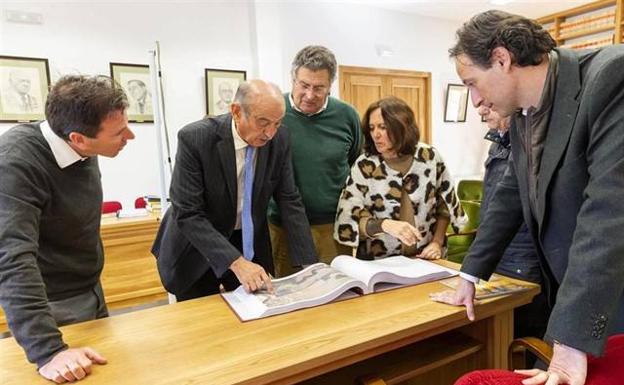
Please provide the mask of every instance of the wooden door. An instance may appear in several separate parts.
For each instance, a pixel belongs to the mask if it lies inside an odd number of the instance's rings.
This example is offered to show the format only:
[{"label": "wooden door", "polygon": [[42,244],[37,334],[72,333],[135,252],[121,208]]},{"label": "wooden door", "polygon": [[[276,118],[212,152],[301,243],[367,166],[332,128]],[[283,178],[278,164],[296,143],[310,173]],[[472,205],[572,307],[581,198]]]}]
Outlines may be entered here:
[{"label": "wooden door", "polygon": [[425,72],[357,67],[339,66],[340,88],[340,98],[353,105],[362,117],[369,105],[380,98],[391,95],[402,99],[413,109],[420,132],[421,142],[430,143],[431,137],[431,73]]}]

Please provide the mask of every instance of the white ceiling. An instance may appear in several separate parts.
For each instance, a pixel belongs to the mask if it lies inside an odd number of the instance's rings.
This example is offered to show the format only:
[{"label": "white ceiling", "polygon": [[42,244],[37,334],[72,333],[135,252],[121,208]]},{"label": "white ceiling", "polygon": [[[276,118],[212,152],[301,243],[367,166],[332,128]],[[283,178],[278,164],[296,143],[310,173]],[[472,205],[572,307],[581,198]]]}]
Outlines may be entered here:
[{"label": "white ceiling", "polygon": [[466,21],[475,14],[491,9],[500,9],[508,12],[522,15],[531,18],[536,18],[560,11],[576,7],[580,5],[592,2],[593,1],[581,0],[551,1],[537,0],[512,1],[506,0],[429,0],[343,0],[343,2],[369,5],[381,8],[432,17],[452,20],[457,21]]}]

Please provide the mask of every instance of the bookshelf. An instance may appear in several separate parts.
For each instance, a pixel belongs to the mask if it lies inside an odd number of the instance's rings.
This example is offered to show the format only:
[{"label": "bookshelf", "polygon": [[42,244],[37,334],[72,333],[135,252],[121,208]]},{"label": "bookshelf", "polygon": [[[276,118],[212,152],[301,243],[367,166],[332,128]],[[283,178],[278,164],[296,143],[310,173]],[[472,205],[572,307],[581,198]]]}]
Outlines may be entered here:
[{"label": "bookshelf", "polygon": [[536,19],[539,23],[543,25],[555,39],[557,46],[575,49],[596,48],[607,45],[623,43],[624,39],[624,0],[601,0],[549,15]]}]

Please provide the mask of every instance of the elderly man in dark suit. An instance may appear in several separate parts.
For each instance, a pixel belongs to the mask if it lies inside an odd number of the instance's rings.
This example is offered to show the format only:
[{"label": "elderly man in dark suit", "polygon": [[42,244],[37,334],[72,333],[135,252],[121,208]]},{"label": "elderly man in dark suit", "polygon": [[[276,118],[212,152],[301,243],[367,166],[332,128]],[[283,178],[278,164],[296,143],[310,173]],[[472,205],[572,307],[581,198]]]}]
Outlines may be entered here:
[{"label": "elderly man in dark suit", "polygon": [[624,46],[618,45],[591,51],[574,51],[555,48],[555,42],[540,25],[526,18],[499,11],[488,11],[474,17],[457,32],[458,42],[450,51],[461,79],[469,87],[476,105],[484,105],[504,116],[513,115],[511,131],[512,158],[504,178],[498,185],[473,245],[462,266],[462,283],[453,295],[437,295],[435,299],[466,306],[469,318],[474,320],[474,281],[490,278],[504,250],[524,218],[535,243],[545,280],[545,289],[554,305],[545,337],[554,343],[554,355],[548,371],[535,370],[525,373],[534,377],[524,383],[583,384],[586,376],[587,354],[601,355],[608,334],[624,331],[622,311],[624,283],[624,205],[621,200],[624,193]]},{"label": "elderly man in dark suit", "polygon": [[288,132],[280,126],[285,113],[284,100],[278,87],[260,80],[254,80],[240,85],[230,113],[194,122],[181,129],[178,135],[178,150],[170,189],[171,205],[163,220],[152,250],[157,259],[158,268],[164,287],[181,301],[220,292],[220,285],[231,291],[241,284],[250,292],[263,287],[271,288],[269,273],[273,268],[267,221],[267,206],[271,195],[279,205],[288,231],[290,251],[296,265],[306,265],[317,261],[309,227],[299,193],[294,183]]}]

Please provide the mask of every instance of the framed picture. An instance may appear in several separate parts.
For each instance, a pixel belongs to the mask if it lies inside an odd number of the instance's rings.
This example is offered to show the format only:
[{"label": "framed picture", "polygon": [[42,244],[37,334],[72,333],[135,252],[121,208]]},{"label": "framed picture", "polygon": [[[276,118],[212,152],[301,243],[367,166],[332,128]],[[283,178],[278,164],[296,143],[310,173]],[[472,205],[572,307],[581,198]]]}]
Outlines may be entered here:
[{"label": "framed picture", "polygon": [[240,83],[246,80],[246,72],[237,70],[205,69],[206,110],[207,115],[212,116],[220,115],[229,112],[229,108],[233,100]]},{"label": "framed picture", "polygon": [[467,107],[468,99],[468,87],[460,84],[448,84],[447,88],[445,109],[444,118],[444,122],[466,122]]},{"label": "framed picture", "polygon": [[147,65],[120,63],[110,63],[110,67],[111,77],[120,85],[127,95],[129,104],[127,111],[129,122],[147,123],[154,122],[152,101],[151,82],[149,70],[149,66]]},{"label": "framed picture", "polygon": [[41,120],[45,119],[45,103],[50,85],[50,79],[48,59],[36,58],[5,56],[0,56],[0,122],[25,122]]}]

